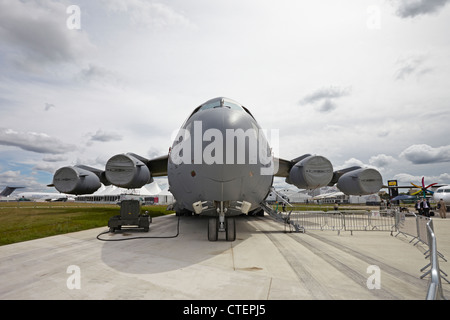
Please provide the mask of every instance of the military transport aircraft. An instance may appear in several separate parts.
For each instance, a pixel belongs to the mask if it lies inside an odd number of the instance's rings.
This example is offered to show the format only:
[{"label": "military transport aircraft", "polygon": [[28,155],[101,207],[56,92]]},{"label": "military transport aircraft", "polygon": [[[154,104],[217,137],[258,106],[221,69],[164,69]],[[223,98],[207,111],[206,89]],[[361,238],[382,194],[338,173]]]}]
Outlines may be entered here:
[{"label": "military transport aircraft", "polygon": [[195,108],[181,127],[168,154],[154,159],[148,159],[132,153],[118,154],[108,160],[104,170],[79,165],[60,168],[54,174],[52,186],[62,193],[79,195],[94,193],[102,184],[134,189],[152,182],[153,177],[168,176],[169,188],[176,201],[175,209],[177,213],[188,212],[209,216],[208,231],[208,240],[213,241],[218,240],[218,232],[225,232],[227,241],[234,241],[236,237],[235,221],[234,216],[254,213],[263,209],[265,199],[271,190],[274,176],[285,177],[287,182],[301,189],[313,189],[336,184],[341,191],[349,195],[363,195],[377,193],[383,185],[381,175],[376,169],[355,167],[334,171],[331,162],[323,156],[306,154],[290,161],[274,157],[264,132],[248,109],[231,99],[220,97],[208,101]]}]

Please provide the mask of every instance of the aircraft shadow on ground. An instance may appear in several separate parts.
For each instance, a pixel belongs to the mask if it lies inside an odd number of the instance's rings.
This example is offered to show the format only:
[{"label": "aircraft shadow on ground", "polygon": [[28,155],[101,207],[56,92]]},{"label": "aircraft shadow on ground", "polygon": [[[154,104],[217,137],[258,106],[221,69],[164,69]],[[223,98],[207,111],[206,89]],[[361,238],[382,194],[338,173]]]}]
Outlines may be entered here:
[{"label": "aircraft shadow on ground", "polygon": [[[176,270],[188,267],[210,259],[216,258],[220,255],[231,255],[231,247],[235,248],[254,234],[260,232],[249,222],[254,218],[243,216],[236,217],[236,227],[237,233],[236,240],[232,242],[225,240],[224,232],[219,233],[219,240],[211,242],[207,238],[208,217],[195,216],[191,217],[177,217],[172,215],[153,219],[149,232],[123,230],[119,233],[102,235],[102,239],[113,240],[125,240],[123,241],[105,241],[102,247],[101,254],[102,261],[108,266],[120,272],[136,274],[152,274]],[[177,236],[177,226],[179,222],[179,233]]]}]

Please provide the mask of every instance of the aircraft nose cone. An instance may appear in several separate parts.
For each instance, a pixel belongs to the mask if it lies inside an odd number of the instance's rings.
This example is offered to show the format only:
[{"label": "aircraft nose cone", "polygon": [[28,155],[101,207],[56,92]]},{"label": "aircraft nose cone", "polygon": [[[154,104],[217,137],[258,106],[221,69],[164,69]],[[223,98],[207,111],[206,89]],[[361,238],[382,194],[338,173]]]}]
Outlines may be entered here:
[{"label": "aircraft nose cone", "polygon": [[[251,115],[242,108],[229,108],[225,106],[216,107],[212,104],[211,108],[199,110],[192,115],[185,123],[173,146],[169,160],[169,180],[171,190],[176,197],[180,198],[183,206],[189,209],[195,201],[249,201],[253,203],[258,203],[264,198],[273,179],[272,175],[261,175],[261,164],[259,157],[259,126]],[[173,159],[179,159],[184,158],[178,165]],[[267,141],[264,137],[265,148],[269,149]],[[186,147],[180,152],[180,144]]]},{"label": "aircraft nose cone", "polygon": [[209,165],[203,167],[207,172],[209,177],[217,181],[229,181],[241,177],[244,171],[250,171],[247,165],[253,165],[257,164],[258,147],[258,127],[251,116],[242,111],[232,110],[223,107],[218,109],[205,110],[197,119],[193,119],[193,130],[191,130],[193,141],[193,151],[194,163],[199,164],[201,159],[201,163]]}]

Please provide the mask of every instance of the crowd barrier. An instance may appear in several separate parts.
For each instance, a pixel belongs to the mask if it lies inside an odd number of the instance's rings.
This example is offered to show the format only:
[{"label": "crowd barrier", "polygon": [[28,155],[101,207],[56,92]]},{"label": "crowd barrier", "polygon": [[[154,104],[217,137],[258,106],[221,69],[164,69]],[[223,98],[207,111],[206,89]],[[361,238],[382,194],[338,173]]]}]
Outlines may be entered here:
[{"label": "crowd barrier", "polygon": [[449,276],[439,267],[439,258],[446,262],[448,262],[443,255],[437,250],[436,237],[434,233],[433,222],[431,218],[413,214],[413,217],[406,217],[403,213],[399,213],[397,226],[398,232],[396,236],[400,234],[404,234],[412,237],[412,241],[416,240],[415,244],[422,243],[428,246],[429,249],[425,252],[426,258],[430,258],[430,263],[419,271],[423,272],[429,268],[420,278],[423,279],[425,276],[430,275],[430,282],[427,295],[427,300],[440,300],[445,299],[443,293],[441,279],[444,279],[448,284],[450,281],[445,277]]},{"label": "crowd barrier", "polygon": [[342,229],[343,231],[344,225],[340,213],[332,213],[320,211],[304,211],[300,212],[292,212],[290,215],[291,224],[297,225],[302,231],[309,230],[327,230],[338,231],[339,234]]},{"label": "crowd barrier", "polygon": [[330,211],[326,212],[322,211],[293,211],[290,215],[291,223],[296,224],[301,230],[328,230],[337,231],[339,235],[341,231],[350,231],[353,235],[353,231],[390,231],[391,233],[395,231],[395,216],[393,212],[381,211],[352,210],[350,211]]},{"label": "crowd barrier", "polygon": [[425,252],[426,258],[430,258],[430,263],[420,270],[424,272],[427,268],[431,268],[420,277],[423,278],[430,274],[430,282],[426,299],[444,299],[441,281],[442,277],[448,284],[450,281],[444,277],[448,275],[439,268],[439,258],[447,262],[444,256],[437,250],[436,243],[436,238],[434,233],[432,219],[428,217],[418,216],[413,213],[406,213],[402,212],[397,208],[377,211],[356,210],[346,211],[294,211],[290,212],[286,221],[296,229],[304,232],[307,230],[328,230],[337,231],[339,235],[341,231],[350,231],[353,236],[353,231],[389,231],[393,236],[393,232],[398,232],[395,237],[402,234],[412,237],[410,243],[416,240],[415,245],[422,243],[428,246],[429,250]]}]

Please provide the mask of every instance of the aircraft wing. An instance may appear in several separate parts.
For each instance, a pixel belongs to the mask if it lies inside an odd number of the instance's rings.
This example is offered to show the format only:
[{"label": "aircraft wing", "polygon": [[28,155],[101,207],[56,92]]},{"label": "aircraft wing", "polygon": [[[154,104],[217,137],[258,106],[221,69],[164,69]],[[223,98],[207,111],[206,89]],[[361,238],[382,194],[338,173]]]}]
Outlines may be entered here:
[{"label": "aircraft wing", "polygon": [[168,155],[158,157],[148,161],[147,165],[153,177],[166,176],[168,176],[167,175],[167,174]]},{"label": "aircraft wing", "polygon": [[285,177],[287,183],[294,185],[300,189],[315,189],[326,186],[333,186],[337,184],[338,189],[348,195],[361,195],[372,194],[378,192],[382,186],[382,179],[381,175],[377,170],[369,168],[363,168],[355,166],[339,170],[333,171],[333,167],[330,161],[324,157],[310,154],[306,154],[291,160],[287,160],[279,158],[274,158],[275,164],[278,160],[278,171],[273,175],[279,177]]},{"label": "aircraft wing", "polygon": [[280,177],[287,177],[289,176],[289,172],[292,167],[295,163],[294,163],[291,161],[279,158],[274,158],[274,162],[277,162],[278,160],[278,164],[279,164],[277,173],[275,173],[275,176]]},{"label": "aircraft wing", "polygon": [[64,167],[57,170],[53,178],[53,183],[47,186],[56,188],[59,192],[78,195],[93,193],[100,188],[101,184],[106,185],[113,185],[124,188],[131,189],[139,188],[153,181],[153,177],[167,176],[168,155],[163,156],[152,159],[147,159],[141,156],[131,153],[125,154],[118,154],[109,159],[104,169],[98,169],[83,165],[77,165],[69,167]]},{"label": "aircraft wing", "polygon": [[[287,160],[280,158],[274,158],[274,162],[278,161],[278,172],[273,176],[282,177],[289,177],[289,174],[292,168],[298,163],[306,158],[312,156],[308,154],[297,158],[292,160]],[[351,171],[353,171],[362,168],[358,166],[356,166],[348,168],[339,170],[333,172],[333,176],[331,180],[328,185],[328,186],[332,186],[337,183],[340,177],[345,174]]]}]

